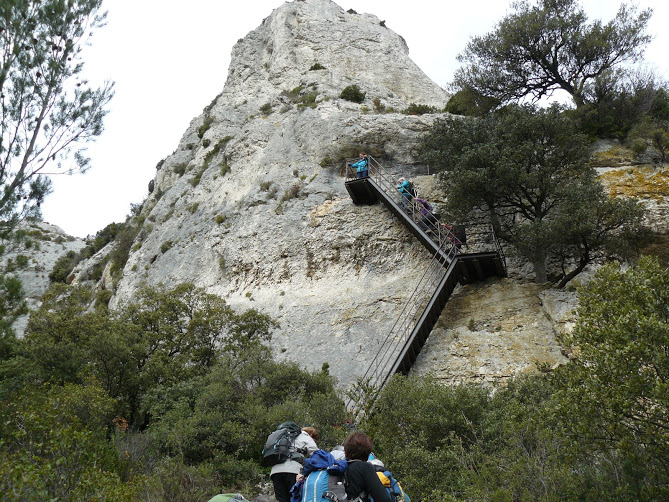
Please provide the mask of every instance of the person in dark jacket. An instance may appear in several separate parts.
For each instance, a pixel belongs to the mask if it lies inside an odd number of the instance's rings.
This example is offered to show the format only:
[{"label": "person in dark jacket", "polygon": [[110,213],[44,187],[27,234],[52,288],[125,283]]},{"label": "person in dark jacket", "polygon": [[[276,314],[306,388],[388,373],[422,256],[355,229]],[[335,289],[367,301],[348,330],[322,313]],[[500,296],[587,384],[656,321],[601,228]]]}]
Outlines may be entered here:
[{"label": "person in dark jacket", "polygon": [[358,432],[353,432],[344,442],[344,452],[348,463],[348,467],[345,473],[346,481],[346,491],[348,500],[353,500],[359,496],[366,501],[373,497],[374,502],[393,502],[390,496],[377,475],[374,466],[367,461],[372,450],[373,446],[371,439],[365,434]]}]

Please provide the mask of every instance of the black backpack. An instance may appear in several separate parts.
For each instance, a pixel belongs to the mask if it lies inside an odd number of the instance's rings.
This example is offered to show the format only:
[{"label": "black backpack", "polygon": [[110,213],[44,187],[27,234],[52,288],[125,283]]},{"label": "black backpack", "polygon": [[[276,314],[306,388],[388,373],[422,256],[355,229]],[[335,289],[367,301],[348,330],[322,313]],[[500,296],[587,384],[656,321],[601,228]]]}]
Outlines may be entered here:
[{"label": "black backpack", "polygon": [[263,456],[262,464],[267,467],[273,466],[292,458],[294,454],[294,444],[295,438],[301,433],[301,429],[295,422],[284,422],[272,433],[268,437],[262,452]]},{"label": "black backpack", "polygon": [[413,198],[417,197],[418,194],[417,190],[414,185],[413,182],[409,181],[409,192]]}]

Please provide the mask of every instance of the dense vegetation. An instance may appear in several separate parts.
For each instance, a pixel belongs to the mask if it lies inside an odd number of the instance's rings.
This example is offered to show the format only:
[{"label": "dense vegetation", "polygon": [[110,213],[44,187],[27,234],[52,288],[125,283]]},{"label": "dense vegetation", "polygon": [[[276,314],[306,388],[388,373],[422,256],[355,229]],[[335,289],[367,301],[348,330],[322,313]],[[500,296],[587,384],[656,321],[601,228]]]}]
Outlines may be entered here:
[{"label": "dense vegetation", "polygon": [[[598,138],[616,139],[636,163],[665,163],[669,153],[669,87],[651,72],[630,65],[641,60],[650,37],[646,32],[652,9],[641,11],[623,4],[612,22],[589,21],[578,0],[521,1],[485,36],[473,37],[459,58],[464,64],[454,77],[452,97],[445,110],[466,118],[450,117],[437,121],[422,143],[423,157],[439,175],[448,196],[447,211],[464,222],[482,218],[492,223],[499,238],[512,245],[512,250],[533,264],[537,282],[551,281],[562,288],[591,263],[615,259],[628,260],[637,257],[641,242],[654,238],[649,230],[641,227],[643,208],[632,197],[610,198],[598,179],[591,158],[591,143]],[[572,107],[554,105],[541,108],[535,105],[557,91],[571,96]]]},{"label": "dense vegetation", "polygon": [[377,411],[366,427],[375,436],[378,456],[388,460],[411,496],[423,500],[488,500],[501,501],[534,500],[550,501],[559,500],[666,500],[669,495],[669,440],[669,396],[667,389],[669,362],[669,271],[651,260],[643,259],[637,268],[624,271],[617,264],[602,268],[589,286],[581,292],[580,316],[574,331],[562,341],[572,350],[572,362],[556,370],[519,378],[491,395],[478,386],[444,387],[430,380],[395,378],[383,393]]},{"label": "dense vegetation", "polygon": [[[324,449],[340,443],[347,433],[347,412],[326,364],[316,373],[273,360],[268,345],[277,322],[255,310],[235,312],[225,301],[190,284],[142,288],[132,302],[110,311],[98,291],[65,285],[73,266],[113,241],[112,275],[118,277],[143,222],[133,219],[101,229],[80,255],[66,255],[51,272],[52,286],[30,319],[24,339],[13,338],[10,322],[25,309],[20,282],[4,271],[0,275],[0,490],[3,500],[205,501],[218,492],[269,493],[268,470],[260,466],[260,451],[268,432],[285,419],[319,428]],[[579,319],[574,329],[560,340],[571,361],[565,366],[517,378],[495,391],[475,384],[448,388],[429,378],[394,377],[359,428],[373,436],[376,451],[415,501],[660,500],[669,499],[669,270],[645,257],[633,268],[608,263],[580,293]],[[538,280],[551,279],[563,286],[593,260],[634,257],[641,213],[636,201],[608,198],[588,162],[588,140],[600,136],[619,139],[638,155],[665,162],[668,153],[669,96],[665,85],[650,75],[615,71],[623,60],[637,60],[648,37],[644,33],[650,12],[623,7],[613,22],[588,24],[575,0],[537,1],[536,6],[520,1],[490,36],[473,39],[462,58],[470,63],[455,78],[459,87],[447,111],[478,118],[444,119],[424,138],[424,153],[450,189],[449,211],[489,217],[500,236],[534,264]],[[1,82],[7,98],[50,83],[37,77],[38,64],[78,54],[57,28],[71,30],[76,41],[84,34],[78,16],[96,26],[99,0],[64,2],[13,2],[1,12],[24,37],[37,19],[45,24],[40,35],[8,62],[24,70]],[[3,177],[6,197],[0,203],[0,215],[12,224],[23,214],[35,213],[48,187],[37,164],[15,184]],[[97,135],[112,87],[71,95],[84,110],[52,120],[45,132],[85,121],[82,135]],[[542,97],[559,87],[571,93],[576,109],[540,108],[516,103],[520,97]],[[556,55],[547,79],[537,79],[541,65],[526,42],[539,35],[548,46],[544,52]],[[342,90],[341,98],[360,103],[366,97],[355,85]],[[57,91],[62,78],[76,75],[81,66],[66,66],[53,76]],[[432,113],[430,106],[412,104],[405,113]],[[3,145],[12,126],[10,112],[3,123]],[[38,158],[19,146],[15,158]],[[36,108],[23,114],[32,122]],[[0,39],[7,48],[7,29]],[[23,90],[20,78],[33,86]]]},{"label": "dense vegetation", "polygon": [[[595,170],[588,163],[590,156],[587,139],[579,130],[578,124],[558,106],[541,109],[531,106],[509,105],[481,117],[461,119],[447,118],[437,122],[423,140],[424,158],[441,171],[441,179],[449,195],[447,210],[464,221],[479,213],[492,223],[498,237],[513,245],[515,250],[533,264],[537,282],[545,282],[549,278],[563,286],[594,260],[603,256],[624,259],[634,255],[643,209],[635,200],[610,198],[596,177]],[[550,278],[547,269],[549,259],[559,264]]]},{"label": "dense vegetation", "polygon": [[[8,345],[0,354],[0,486],[5,500],[137,500],[204,501],[222,491],[240,491],[249,496],[268,490],[267,469],[260,466],[260,451],[268,431],[287,418],[318,427],[322,435],[319,446],[330,449],[346,436],[346,412],[326,368],[310,374],[293,364],[274,363],[265,344],[276,323],[254,310],[236,314],[221,300],[186,284],[173,288],[144,288],[137,301],[116,311],[85,308],[94,296],[91,291],[56,284],[31,320],[27,336]],[[357,426],[375,439],[375,452],[401,481],[413,500],[545,500],[660,500],[669,496],[669,441],[669,395],[667,391],[669,340],[669,271],[651,259],[642,259],[636,268],[625,270],[615,263],[602,268],[582,291],[577,327],[561,341],[572,357],[569,365],[521,377],[492,393],[478,384],[447,388],[428,378],[394,377],[381,394],[373,414]]]},{"label": "dense vegetation", "polygon": [[[333,445],[342,440],[340,426],[345,417],[343,403],[334,395],[333,382],[326,372],[308,373],[291,364],[274,363],[265,344],[277,323],[252,309],[238,314],[222,300],[185,283],[172,289],[144,287],[134,302],[112,312],[103,306],[89,308],[96,295],[89,289],[56,284],[44,295],[42,307],[32,315],[25,338],[5,340],[0,365],[0,453],[2,469],[0,487],[5,500],[31,500],[54,497],[60,500],[195,500],[215,494],[223,485],[250,491],[249,484],[260,480],[259,454],[267,432],[288,417],[320,428],[324,441]],[[201,481],[190,486],[193,476]]]}]

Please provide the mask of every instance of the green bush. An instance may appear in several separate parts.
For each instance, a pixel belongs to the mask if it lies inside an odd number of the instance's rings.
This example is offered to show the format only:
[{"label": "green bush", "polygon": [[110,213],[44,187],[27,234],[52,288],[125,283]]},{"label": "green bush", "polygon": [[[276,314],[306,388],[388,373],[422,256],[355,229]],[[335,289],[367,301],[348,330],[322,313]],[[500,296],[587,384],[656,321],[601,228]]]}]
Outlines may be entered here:
[{"label": "green bush", "polygon": [[437,112],[436,108],[428,105],[411,103],[406,109],[402,111],[403,114],[414,115],[421,115],[431,113],[435,113]]},{"label": "green bush", "polygon": [[70,250],[66,254],[59,257],[48,277],[51,282],[60,282],[65,283],[72,270],[78,263],[81,257],[75,251]]},{"label": "green bush", "polygon": [[208,166],[209,165],[205,163],[204,165],[200,167],[194,176],[189,181],[190,184],[194,187],[198,186],[200,182],[202,177]]},{"label": "green bush", "polygon": [[312,65],[309,69],[310,71],[314,71],[326,69],[324,66],[317,62],[316,63]]},{"label": "green bush", "polygon": [[315,92],[311,92],[303,94],[297,102],[299,108],[303,108],[307,107],[311,108],[315,108],[317,105],[316,99],[319,93]]},{"label": "green bush", "polygon": [[199,139],[202,139],[204,135],[208,130],[211,126],[214,120],[212,116],[207,115],[204,119],[203,124],[198,127],[197,131],[197,135]]},{"label": "green bush", "polygon": [[109,290],[99,290],[96,295],[96,306],[102,306],[107,307],[113,295],[113,293]]},{"label": "green bush", "polygon": [[347,86],[343,89],[340,95],[340,98],[349,101],[357,103],[361,103],[364,101],[366,94],[362,92],[356,84]]},{"label": "green bush", "polygon": [[93,385],[68,384],[63,386],[26,387],[12,397],[11,402],[4,402],[0,407],[3,440],[0,446],[0,490],[5,501],[44,500],[132,500],[139,495],[132,485],[121,482],[117,472],[117,457],[111,445],[106,438],[106,429],[111,423],[113,402],[100,387]]},{"label": "green bush", "polygon": [[161,253],[163,253],[163,254],[173,247],[174,244],[173,241],[165,241],[161,246]]},{"label": "green bush", "polygon": [[289,91],[287,90],[282,91],[280,95],[287,97],[294,103],[295,103],[304,89],[304,86],[301,85],[296,87]]},{"label": "green bush", "polygon": [[470,116],[481,116],[486,114],[500,105],[500,100],[485,96],[472,89],[460,90],[450,97],[444,111],[452,114]]},{"label": "green bush", "polygon": [[110,253],[109,257],[112,261],[112,265],[110,271],[115,280],[118,281],[128,259],[135,239],[142,228],[141,223],[126,223],[118,233],[115,239],[116,245],[115,249]]},{"label": "green bush", "polygon": [[261,106],[259,110],[262,114],[266,115],[270,115],[273,111],[271,103],[268,102]]}]

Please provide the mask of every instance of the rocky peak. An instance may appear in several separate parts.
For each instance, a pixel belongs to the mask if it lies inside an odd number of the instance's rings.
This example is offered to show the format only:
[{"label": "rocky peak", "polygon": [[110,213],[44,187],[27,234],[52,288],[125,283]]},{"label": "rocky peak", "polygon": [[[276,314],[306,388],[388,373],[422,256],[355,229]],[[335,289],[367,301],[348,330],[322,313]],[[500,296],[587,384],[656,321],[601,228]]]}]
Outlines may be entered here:
[{"label": "rocky peak", "polygon": [[284,4],[263,20],[262,24],[234,46],[228,76],[223,94],[231,104],[240,104],[252,97],[269,101],[276,99],[281,92],[303,85],[309,86],[318,85],[320,91],[338,95],[345,86],[355,84],[368,94],[370,102],[374,97],[397,109],[402,109],[412,102],[443,108],[447,99],[446,93],[426,76],[409,58],[409,50],[404,39],[390,29],[377,16],[345,11],[331,0],[298,0]]},{"label": "rocky peak", "polygon": [[[345,12],[331,0],[299,0],[283,4],[234,47],[227,81],[221,94],[189,125],[174,153],[159,163],[150,194],[133,224],[139,227],[110,306],[130,300],[141,283],[173,285],[188,281],[224,298],[233,308],[257,308],[280,322],[271,344],[277,358],[295,361],[312,370],[325,365],[346,386],[364,373],[428,265],[431,256],[383,206],[355,206],[345,190],[342,169],[344,159],[365,150],[381,161],[392,177],[406,176],[416,181],[424,197],[438,203],[440,196],[427,167],[420,165],[417,147],[421,136],[439,115],[410,116],[397,112],[414,103],[444,108],[448,94],[433,82],[409,59],[406,43],[374,15]],[[512,364],[476,365],[488,368],[484,378],[492,383],[526,366],[514,360]],[[366,95],[361,103],[340,99],[341,90],[354,84]],[[548,363],[556,352],[552,333],[546,334],[546,351]],[[75,281],[88,276],[85,264],[81,264]],[[425,369],[434,356],[426,355],[420,368]],[[501,315],[489,322],[504,326]],[[500,375],[492,374],[490,367],[499,368]],[[459,347],[459,357],[464,357],[465,348]]]}]

